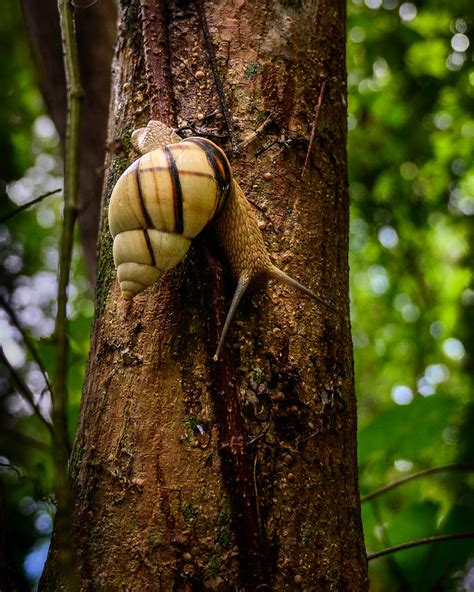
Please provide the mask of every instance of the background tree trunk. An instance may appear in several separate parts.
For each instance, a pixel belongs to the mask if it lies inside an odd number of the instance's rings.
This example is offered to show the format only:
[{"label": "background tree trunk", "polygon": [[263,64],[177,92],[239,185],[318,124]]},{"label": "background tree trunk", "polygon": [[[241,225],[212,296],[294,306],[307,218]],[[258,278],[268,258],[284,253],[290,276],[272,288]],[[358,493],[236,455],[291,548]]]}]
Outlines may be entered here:
[{"label": "background tree trunk", "polygon": [[[116,26],[117,10],[115,0],[101,0],[86,9],[77,9],[75,13],[77,42],[84,96],[84,102],[82,126],[79,200],[80,210],[78,221],[81,241],[87,270],[91,282],[95,282],[96,270],[96,249],[100,215],[101,190],[103,182],[103,166],[110,93],[110,69],[116,37]],[[38,78],[38,82],[48,111],[64,146],[66,122],[66,89],[57,0],[21,0],[21,6]]]},{"label": "background tree trunk", "polygon": [[[96,317],[79,427],[71,464],[76,500],[75,546],[78,550],[83,590],[366,590],[368,586],[359,507],[356,459],[356,416],[348,303],[348,201],[346,171],[345,1],[339,0],[308,2],[211,0],[205,4],[207,22],[238,140],[247,139],[271,115],[269,123],[232,160],[233,172],[257,210],[265,241],[276,262],[342,311],[338,316],[298,294],[271,282],[267,289],[245,299],[219,363],[211,362],[234,283],[209,232],[202,235],[184,262],[129,304],[121,298],[113,270],[111,239],[106,222],[102,225],[96,301]],[[105,206],[117,178],[134,157],[129,134],[152,116],[168,123],[192,123],[218,134],[227,134],[205,42],[200,3],[124,0],[115,63],[106,170]],[[53,545],[40,589],[61,590]],[[308,145],[311,149],[308,167],[301,178]],[[257,156],[258,152],[276,140],[290,142],[275,144]],[[315,139],[312,147],[309,138],[316,122]],[[319,97],[322,103],[317,122],[315,116]],[[231,154],[231,142],[219,142]]]}]

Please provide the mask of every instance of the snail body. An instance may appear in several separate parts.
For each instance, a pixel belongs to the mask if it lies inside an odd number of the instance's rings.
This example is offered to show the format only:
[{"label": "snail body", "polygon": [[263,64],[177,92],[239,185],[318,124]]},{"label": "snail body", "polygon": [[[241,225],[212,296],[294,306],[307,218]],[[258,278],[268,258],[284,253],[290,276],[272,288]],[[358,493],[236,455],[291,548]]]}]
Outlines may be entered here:
[{"label": "snail body", "polygon": [[147,127],[134,131],[131,142],[142,155],[122,174],[113,190],[109,205],[109,228],[114,239],[113,253],[122,295],[129,300],[155,282],[167,271],[173,268],[184,258],[193,238],[212,222],[221,246],[237,281],[237,285],[214,359],[217,360],[232,318],[242,297],[249,285],[259,279],[274,278],[293,286],[324,304],[315,294],[272,264],[266,249],[252,209],[238,183],[233,179],[230,165],[223,151],[209,140],[199,137],[182,140],[170,128],[157,121],[150,121]]}]

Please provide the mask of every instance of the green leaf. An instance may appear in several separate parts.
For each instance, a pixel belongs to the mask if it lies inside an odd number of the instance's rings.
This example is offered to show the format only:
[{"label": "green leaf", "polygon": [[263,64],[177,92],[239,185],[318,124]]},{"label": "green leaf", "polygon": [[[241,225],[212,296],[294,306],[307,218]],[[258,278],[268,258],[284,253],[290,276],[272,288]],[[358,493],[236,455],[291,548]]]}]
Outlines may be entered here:
[{"label": "green leaf", "polygon": [[359,463],[363,467],[365,462],[373,456],[385,458],[388,465],[398,458],[415,459],[428,447],[443,446],[442,430],[449,424],[450,418],[456,406],[456,401],[448,396],[437,395],[428,398],[416,397],[411,404],[402,406],[394,403],[390,408],[377,414],[371,422],[359,431]]}]

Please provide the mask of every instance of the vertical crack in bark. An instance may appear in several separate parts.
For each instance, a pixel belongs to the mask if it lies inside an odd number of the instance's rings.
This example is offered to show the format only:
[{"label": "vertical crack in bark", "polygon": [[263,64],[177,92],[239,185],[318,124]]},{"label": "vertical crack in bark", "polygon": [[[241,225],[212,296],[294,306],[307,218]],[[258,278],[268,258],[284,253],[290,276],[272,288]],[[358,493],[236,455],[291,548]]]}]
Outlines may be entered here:
[{"label": "vertical crack in bark", "polygon": [[170,126],[176,126],[176,110],[172,84],[169,27],[170,20],[168,2],[167,0],[140,0],[142,23],[142,33],[146,74],[151,115],[152,119],[157,119]]},{"label": "vertical crack in bark", "polygon": [[161,496],[160,502],[160,506],[165,522],[168,533],[173,534],[176,526],[174,517],[173,517],[169,495],[169,491],[166,485],[165,475],[160,463],[160,455],[163,447],[160,444],[155,462],[156,474],[157,481],[159,484]]},{"label": "vertical crack in bark", "polygon": [[[232,354],[228,348],[224,348],[221,355],[221,360],[212,366],[211,380],[215,411],[219,430],[220,452],[224,482],[230,496],[233,520],[239,553],[240,577],[246,590],[271,590],[270,585],[268,547],[263,525],[260,516],[252,458],[248,451],[241,405],[235,377],[237,371]],[[209,325],[209,359],[213,359],[210,350],[214,351],[218,337],[217,328],[223,325],[225,314],[222,295],[224,290],[222,273],[215,261],[209,258],[209,278],[207,284],[213,287],[212,301],[214,305],[214,319]]]},{"label": "vertical crack in bark", "polygon": [[239,152],[238,144],[237,143],[234,128],[232,116],[228,107],[227,101],[218,68],[214,49],[207,22],[203,0],[197,0],[196,3],[199,20],[203,34],[210,65],[213,75],[214,81],[221,105],[222,112],[228,129],[231,143],[234,154]]}]

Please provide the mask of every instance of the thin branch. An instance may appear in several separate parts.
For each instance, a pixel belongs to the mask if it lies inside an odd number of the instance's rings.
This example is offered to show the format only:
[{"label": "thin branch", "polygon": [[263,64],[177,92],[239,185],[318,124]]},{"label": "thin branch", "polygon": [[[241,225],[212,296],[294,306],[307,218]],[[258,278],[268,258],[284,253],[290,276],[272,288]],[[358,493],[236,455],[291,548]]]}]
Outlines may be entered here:
[{"label": "thin branch", "polygon": [[275,140],[271,142],[271,143],[255,152],[255,157],[257,158],[260,156],[275,145],[277,145],[280,147],[285,143],[280,140]]},{"label": "thin branch", "polygon": [[361,497],[361,503],[368,501],[386,492],[394,489],[408,482],[418,478],[434,474],[451,471],[474,471],[474,464],[463,464],[457,463],[455,464],[450,464],[437,467],[433,467],[407,476],[392,482],[365,496]]},{"label": "thin branch", "polygon": [[44,495],[42,484],[39,478],[28,474],[23,474],[21,470],[15,464],[9,463],[0,462],[0,468],[4,468],[15,472],[19,481],[20,481],[32,484],[35,492],[35,497],[38,499],[43,499],[49,503],[54,503],[46,498],[45,493]]},{"label": "thin branch", "polygon": [[10,436],[11,440],[22,445],[22,446],[26,446],[40,450],[44,450],[49,451],[51,447],[46,443],[39,440],[33,437],[18,430],[4,426],[2,426],[2,432],[5,434]]},{"label": "thin branch", "polygon": [[58,193],[62,191],[60,188],[41,195],[38,197],[18,207],[11,212],[0,218],[0,224],[5,222],[9,220],[18,214],[39,202],[50,196]]},{"label": "thin branch", "polygon": [[21,335],[27,350],[29,351],[32,357],[37,364],[42,374],[49,392],[52,391],[47,372],[42,359],[34,343],[19,321],[15,312],[7,301],[0,294],[0,305],[8,315],[11,322]]},{"label": "thin branch", "polygon": [[255,140],[260,137],[269,125],[273,122],[274,114],[270,113],[261,125],[245,139],[241,142],[240,147],[245,148]]},{"label": "thin branch", "polygon": [[23,477],[20,470],[14,465],[10,463],[8,463],[0,462],[0,466],[1,468],[5,468],[9,470],[11,470],[16,473],[18,480],[24,479],[23,478]]},{"label": "thin branch", "polygon": [[59,13],[67,90],[67,112],[64,169],[64,208],[60,247],[58,290],[58,308],[55,326],[56,354],[56,365],[52,391],[53,447],[53,455],[56,483],[55,490],[58,506],[55,531],[61,571],[68,591],[74,592],[79,589],[76,571],[75,553],[72,544],[72,494],[69,481],[68,462],[70,451],[68,428],[68,398],[67,375],[69,350],[67,309],[68,291],[73,246],[74,228],[77,215],[80,150],[80,129],[83,95],[80,79],[78,54],[75,33],[73,8],[69,0],[58,0],[58,9]]},{"label": "thin branch", "polygon": [[195,74],[189,66],[187,62],[183,59],[176,55],[174,55],[173,58],[179,61],[186,70],[191,77],[195,80],[197,80]]},{"label": "thin branch", "polygon": [[467,531],[469,532],[456,533],[431,536],[393,546],[367,555],[367,559],[368,561],[393,553],[418,546],[452,540],[469,539],[474,538],[474,531]]},{"label": "thin branch", "polygon": [[4,352],[2,347],[0,345],[0,362],[7,368],[20,392],[23,397],[33,409],[35,413],[41,421],[47,428],[50,433],[52,433],[52,425],[43,415],[34,399],[33,393],[31,391],[20,376],[16,370],[10,363]]},{"label": "thin branch", "polygon": [[301,175],[302,179],[308,164],[314,142],[317,124],[321,107],[325,90],[326,85],[326,81],[323,81],[320,92],[316,108],[309,142],[306,156]]},{"label": "thin branch", "polygon": [[218,68],[214,49],[207,22],[203,0],[196,0],[197,11],[201,28],[203,32],[204,39],[208,55],[210,66],[213,74],[215,86],[218,93],[222,111],[228,130],[234,155],[239,152],[239,147],[236,140],[235,131],[231,114],[227,102],[223,86]]},{"label": "thin branch", "polygon": [[53,385],[53,423],[56,431],[62,432],[63,441],[68,443],[67,418],[67,361],[68,357],[67,320],[67,288],[69,281],[73,243],[74,227],[77,215],[77,203],[79,172],[79,138],[83,93],[80,83],[78,62],[73,17],[73,10],[69,0],[58,0],[58,7],[60,16],[64,61],[66,75],[68,107],[66,131],[66,144],[64,170],[64,209],[62,230],[60,242],[60,253],[58,291],[58,309],[55,326],[56,356],[56,369]]}]

